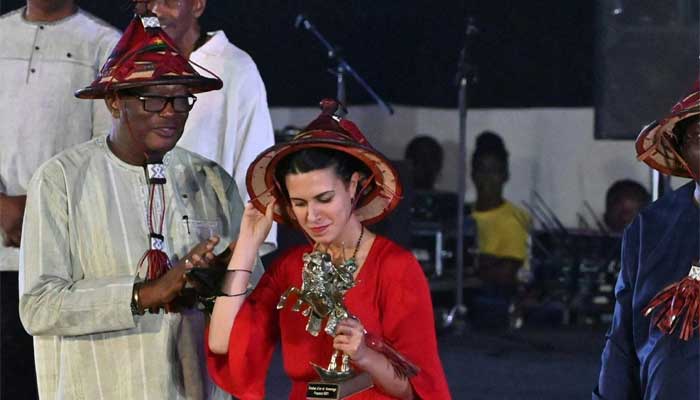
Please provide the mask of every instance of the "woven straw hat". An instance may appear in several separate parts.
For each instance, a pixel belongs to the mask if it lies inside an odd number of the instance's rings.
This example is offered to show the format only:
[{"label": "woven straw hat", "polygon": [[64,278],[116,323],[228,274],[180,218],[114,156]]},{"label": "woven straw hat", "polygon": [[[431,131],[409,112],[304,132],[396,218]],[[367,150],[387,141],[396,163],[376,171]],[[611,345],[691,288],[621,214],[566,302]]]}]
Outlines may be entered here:
[{"label": "woven straw hat", "polygon": [[143,16],[136,15],[127,28],[95,80],[88,86],[77,91],[75,95],[80,98],[89,99],[104,98],[107,93],[119,90],[152,85],[178,84],[187,86],[192,93],[197,93],[220,89],[223,85],[222,81],[216,76],[212,78],[202,76],[193,68],[189,61],[180,54],[172,40],[161,28],[157,17],[151,14]]},{"label": "woven straw hat", "polygon": [[657,170],[665,174],[689,178],[693,178],[685,162],[678,152],[677,140],[673,133],[673,129],[678,122],[696,115],[700,114],[700,89],[696,80],[693,91],[678,102],[672,109],[669,115],[662,119],[653,122],[643,128],[636,140],[635,146],[637,151],[637,158]]},{"label": "woven straw hat", "polygon": [[300,150],[310,148],[329,148],[349,154],[363,163],[372,174],[362,178],[360,184],[364,189],[357,200],[354,213],[364,224],[371,224],[380,221],[398,205],[402,195],[402,186],[396,171],[386,158],[372,147],[354,123],[335,115],[339,107],[338,101],[325,99],[320,102],[322,113],[290,141],[272,146],[261,153],[248,168],[246,181],[248,193],[254,206],[263,213],[273,199],[277,200],[274,212],[274,219],[279,222],[297,225],[292,213],[288,211],[288,201],[281,193],[280,186],[275,177],[275,170],[282,159],[291,154]]}]

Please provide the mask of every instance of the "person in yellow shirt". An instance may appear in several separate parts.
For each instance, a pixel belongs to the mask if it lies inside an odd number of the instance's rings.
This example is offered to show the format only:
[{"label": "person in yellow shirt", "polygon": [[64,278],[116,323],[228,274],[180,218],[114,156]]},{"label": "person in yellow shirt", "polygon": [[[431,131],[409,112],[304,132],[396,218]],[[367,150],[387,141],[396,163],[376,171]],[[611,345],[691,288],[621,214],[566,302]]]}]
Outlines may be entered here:
[{"label": "person in yellow shirt", "polygon": [[471,176],[477,192],[477,197],[471,214],[477,225],[477,236],[479,252],[478,263],[478,275],[484,282],[486,286],[507,297],[514,295],[518,286],[518,273],[527,264],[529,235],[531,219],[529,214],[503,197],[503,189],[509,178],[508,154],[501,136],[486,130],[477,137],[475,150],[472,157],[472,169]]}]

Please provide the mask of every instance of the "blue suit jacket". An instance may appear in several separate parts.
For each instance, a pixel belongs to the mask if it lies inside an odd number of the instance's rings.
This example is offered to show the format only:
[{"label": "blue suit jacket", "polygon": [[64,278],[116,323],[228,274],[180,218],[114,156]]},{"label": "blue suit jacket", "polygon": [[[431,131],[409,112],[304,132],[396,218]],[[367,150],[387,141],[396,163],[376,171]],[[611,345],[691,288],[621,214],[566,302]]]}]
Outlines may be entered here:
[{"label": "blue suit jacket", "polygon": [[664,288],[687,276],[692,262],[700,257],[699,212],[693,200],[694,182],[690,182],[677,190],[663,197],[641,212],[624,233],[622,248],[622,266],[615,289],[616,303],[612,325],[606,336],[606,342],[602,355],[602,365],[597,388],[593,392],[592,399],[700,399],[700,336],[696,330],[695,336],[686,342],[679,339],[677,330],[671,335],[665,335],[643,315],[643,310],[650,300]]}]

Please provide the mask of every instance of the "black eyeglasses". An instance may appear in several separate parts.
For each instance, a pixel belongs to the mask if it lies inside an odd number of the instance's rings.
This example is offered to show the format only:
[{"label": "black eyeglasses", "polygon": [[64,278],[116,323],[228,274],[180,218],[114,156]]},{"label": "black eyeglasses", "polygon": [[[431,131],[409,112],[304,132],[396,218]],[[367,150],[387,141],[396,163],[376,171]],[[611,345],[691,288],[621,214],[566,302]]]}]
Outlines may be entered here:
[{"label": "black eyeglasses", "polygon": [[197,98],[193,94],[174,96],[146,95],[147,94],[134,94],[133,96],[142,102],[142,106],[145,111],[155,113],[162,112],[169,103],[170,103],[175,113],[188,113],[193,107]]}]

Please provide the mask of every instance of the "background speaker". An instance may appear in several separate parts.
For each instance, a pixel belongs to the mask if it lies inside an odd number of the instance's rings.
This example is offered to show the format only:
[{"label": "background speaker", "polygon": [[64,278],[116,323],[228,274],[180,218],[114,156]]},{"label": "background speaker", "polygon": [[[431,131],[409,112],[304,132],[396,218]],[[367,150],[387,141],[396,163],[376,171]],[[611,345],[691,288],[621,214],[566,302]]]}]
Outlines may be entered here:
[{"label": "background speaker", "polygon": [[594,72],[595,138],[600,139],[635,139],[641,128],[650,122],[665,115],[677,100],[689,92],[699,73],[700,40],[698,27],[700,19],[698,0],[670,0],[666,1],[648,0],[600,0],[597,5]]}]

